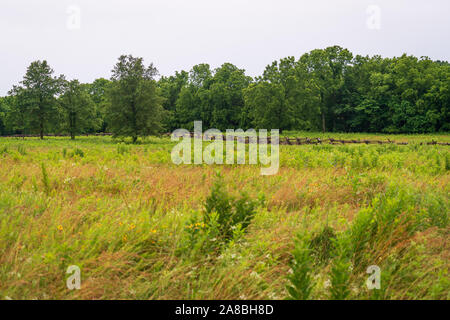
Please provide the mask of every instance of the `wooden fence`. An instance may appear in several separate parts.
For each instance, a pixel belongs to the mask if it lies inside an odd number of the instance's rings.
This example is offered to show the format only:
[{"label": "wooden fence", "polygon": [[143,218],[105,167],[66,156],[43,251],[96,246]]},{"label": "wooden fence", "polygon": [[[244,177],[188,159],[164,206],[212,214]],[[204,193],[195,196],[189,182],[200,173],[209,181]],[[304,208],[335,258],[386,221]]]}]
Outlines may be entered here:
[{"label": "wooden fence", "polygon": [[[0,136],[0,138],[38,138],[41,136],[38,134],[18,134],[14,135]],[[110,133],[92,133],[90,134],[77,134],[76,137],[83,136],[111,136],[114,134]],[[44,137],[70,137],[70,134],[44,134]]]},{"label": "wooden fence", "polygon": [[[385,144],[408,145],[408,142],[397,142],[389,139],[385,141],[379,140],[354,140],[356,139],[348,140],[330,138],[324,139],[319,138],[297,137],[279,137],[279,145],[311,145],[330,144],[335,145],[358,144],[376,144],[380,145]],[[245,142],[244,137],[234,136],[228,136],[223,133],[223,140],[234,138],[232,139],[244,142],[245,144],[256,143],[271,143],[271,136],[264,140],[257,138],[250,139],[249,137],[245,137]],[[34,138],[39,137],[39,135],[31,134],[21,134],[19,135],[2,136],[8,138]],[[449,146],[450,143],[442,142],[438,142],[433,140],[428,142],[420,142],[419,145],[436,145]],[[76,136],[112,136],[112,133],[94,133],[92,134],[80,134]],[[64,134],[45,134],[46,137],[70,137],[70,135]],[[198,135],[192,132],[185,136],[198,139],[202,139],[204,135]],[[204,136],[211,140],[215,140],[215,136]],[[170,133],[162,135],[167,137],[172,135]]]},{"label": "wooden fence", "polygon": [[[279,137],[279,145],[311,145],[330,144],[335,145],[358,144],[377,144],[379,145],[386,144],[407,145],[411,143],[405,142],[399,142],[393,141],[389,139],[385,141],[379,140],[354,140],[356,139],[348,140],[330,138],[324,139],[319,138],[297,137]],[[255,143],[271,143],[271,137],[267,137],[267,139],[252,138],[246,137],[244,142],[244,137],[234,136],[227,135],[223,134],[223,140],[227,139],[232,140],[239,139],[237,140],[246,144]],[[433,141],[427,142],[421,142],[417,144],[424,145],[438,145],[449,146],[450,143]],[[188,137],[198,139],[202,139],[202,136],[191,132],[191,133],[185,136]],[[213,135],[204,137],[214,141],[216,136]],[[164,136],[169,136],[172,134],[167,134]]]}]

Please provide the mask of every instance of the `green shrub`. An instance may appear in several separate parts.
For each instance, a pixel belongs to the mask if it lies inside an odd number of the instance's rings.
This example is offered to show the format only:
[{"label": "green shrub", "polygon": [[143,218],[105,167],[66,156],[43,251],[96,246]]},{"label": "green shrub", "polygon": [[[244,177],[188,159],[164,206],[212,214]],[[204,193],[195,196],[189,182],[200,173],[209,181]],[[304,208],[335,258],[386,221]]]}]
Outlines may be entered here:
[{"label": "green shrub", "polygon": [[194,256],[200,253],[207,254],[214,252],[219,252],[222,247],[231,241],[238,241],[243,234],[253,218],[258,201],[253,201],[244,192],[238,200],[228,194],[225,190],[225,184],[221,176],[218,175],[210,194],[205,201],[201,219],[195,212],[185,226],[185,236],[180,245],[179,253]]},{"label": "green shrub", "polygon": [[18,145],[17,147],[17,151],[22,155],[26,155],[27,154],[26,149],[24,145]]},{"label": "green shrub", "polygon": [[230,239],[233,233],[233,229],[238,225],[240,225],[243,231],[248,227],[255,213],[257,202],[249,198],[248,194],[242,193],[241,198],[236,199],[228,194],[225,189],[225,185],[222,177],[218,174],[217,178],[208,197],[205,202],[204,209],[204,222],[208,227],[211,223],[211,216],[213,213],[217,213],[217,223],[219,224],[220,232],[220,236],[226,240]]},{"label": "green shrub", "polygon": [[82,156],[83,158],[85,154],[84,153],[81,149],[77,148],[74,150],[74,156],[78,156],[82,158]]},{"label": "green shrub", "polygon": [[295,248],[293,252],[293,258],[290,264],[292,272],[288,277],[289,283],[286,288],[289,294],[289,299],[296,300],[306,300],[310,298],[313,286],[312,267],[313,266],[312,253],[309,244],[309,240],[303,235],[299,234],[296,239]]},{"label": "green shrub", "polygon": [[122,144],[119,144],[117,147],[117,153],[121,155],[123,155],[127,153],[129,153],[129,149],[126,145]]},{"label": "green shrub", "polygon": [[48,195],[50,191],[50,184],[46,168],[44,164],[45,163],[41,163],[42,181],[42,182],[44,186],[45,193]]},{"label": "green shrub", "polygon": [[351,264],[349,258],[349,249],[348,240],[344,235],[334,240],[336,249],[335,257],[333,260],[332,266],[330,274],[331,285],[330,290],[330,299],[337,300],[344,300],[348,298],[350,294],[350,276],[351,272],[350,268]]},{"label": "green shrub", "polygon": [[6,146],[2,146],[4,147],[0,149],[0,155],[8,154],[8,147]]},{"label": "green shrub", "polygon": [[334,240],[336,239],[336,235],[334,229],[326,225],[322,230],[311,239],[310,245],[312,253],[316,260],[321,264],[328,262],[332,256],[334,248]]}]

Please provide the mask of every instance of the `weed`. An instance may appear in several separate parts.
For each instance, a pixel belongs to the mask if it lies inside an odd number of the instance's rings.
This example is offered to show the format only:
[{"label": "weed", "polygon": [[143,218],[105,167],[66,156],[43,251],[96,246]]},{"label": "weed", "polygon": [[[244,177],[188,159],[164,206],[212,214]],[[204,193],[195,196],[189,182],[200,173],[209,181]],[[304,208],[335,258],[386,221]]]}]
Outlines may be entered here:
[{"label": "weed", "polygon": [[317,234],[311,239],[310,245],[312,253],[316,260],[321,264],[327,263],[331,259],[334,249],[334,242],[336,238],[336,234],[333,228],[327,225]]},{"label": "weed", "polygon": [[41,163],[42,181],[42,182],[44,186],[45,193],[48,195],[50,191],[50,184],[49,179],[46,168],[44,163]]},{"label": "weed", "polygon": [[292,254],[293,258],[290,265],[292,273],[287,277],[289,281],[287,288],[289,294],[289,298],[295,300],[308,300],[311,296],[313,285],[313,280],[312,271],[313,261],[311,257],[311,250],[308,244],[309,240],[304,234],[298,234],[294,250]]}]

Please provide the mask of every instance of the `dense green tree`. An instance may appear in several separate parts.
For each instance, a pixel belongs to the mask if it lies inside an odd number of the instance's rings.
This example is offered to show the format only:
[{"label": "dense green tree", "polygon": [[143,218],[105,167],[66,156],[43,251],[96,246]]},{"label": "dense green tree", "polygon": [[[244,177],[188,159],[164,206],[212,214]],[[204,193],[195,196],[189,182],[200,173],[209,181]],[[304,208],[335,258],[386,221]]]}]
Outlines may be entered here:
[{"label": "dense green tree", "polygon": [[244,101],[243,90],[248,87],[252,80],[252,78],[245,75],[245,70],[239,69],[231,63],[226,63],[215,70],[210,89],[210,105],[212,113],[211,122],[211,126],[218,129],[223,130],[230,128],[246,127],[249,125],[242,116],[245,110],[244,105]]},{"label": "dense green tree", "polygon": [[62,81],[62,77],[57,78],[53,77],[54,71],[48,64],[46,60],[32,62],[20,84],[14,87],[10,92],[16,99],[16,103],[14,112],[19,115],[16,119],[18,125],[23,127],[24,131],[38,132],[42,140],[44,136],[44,132],[55,124],[54,122],[57,118],[58,112],[58,105],[56,101],[56,95],[60,92]]},{"label": "dense green tree", "polygon": [[331,132],[336,124],[336,114],[335,110],[341,102],[343,92],[344,76],[351,63],[352,55],[349,51],[338,46],[333,46],[322,50],[318,49],[305,54],[301,57],[299,62],[305,65],[309,73],[312,80],[318,91],[320,99],[319,98],[320,113],[322,124],[322,129],[324,133],[328,128]]},{"label": "dense green tree", "polygon": [[0,135],[5,135],[7,134],[6,123],[6,117],[8,112],[6,104],[4,100],[6,99],[2,97],[0,97]]},{"label": "dense green tree", "polygon": [[111,81],[103,78],[99,78],[92,83],[87,85],[89,94],[92,100],[95,105],[96,114],[95,116],[98,120],[100,122],[100,126],[98,127],[98,131],[102,132],[106,132],[108,126],[107,121],[107,112],[109,104],[108,99],[108,91],[111,85]]},{"label": "dense green tree", "polygon": [[[151,65],[145,68],[142,59],[122,55],[114,69],[111,81],[101,78],[90,84],[80,85],[89,95],[94,105],[90,110],[95,112],[88,117],[96,121],[79,129],[84,132],[103,132],[110,130],[117,136],[131,136],[134,142],[140,136],[178,128],[193,129],[194,120],[202,120],[204,128],[261,128],[287,130],[304,130],[338,132],[420,133],[450,131],[450,64],[445,61],[433,61],[426,57],[418,58],[406,55],[392,58],[357,56],[337,45],[323,49],[313,50],[303,55],[297,60],[293,57],[283,58],[268,65],[262,75],[253,79],[245,74],[244,70],[227,62],[213,71],[208,64],[197,64],[189,72],[181,71],[170,77],[161,77],[156,83],[157,70]],[[61,79],[53,77],[53,72],[46,62],[37,61],[31,64],[21,84],[12,88],[11,95],[0,100],[0,134],[39,132],[42,138],[44,133],[68,128],[59,126],[57,119],[65,115],[64,125],[68,123],[67,116],[70,105],[67,91],[59,100],[62,105],[57,105],[57,98],[60,93]],[[91,104],[85,101],[83,107]]]},{"label": "dense green tree", "polygon": [[158,85],[161,90],[161,94],[164,98],[163,106],[167,113],[167,117],[165,118],[164,125],[168,130],[172,131],[180,127],[179,120],[176,113],[176,105],[180,95],[182,89],[187,85],[189,78],[189,73],[185,71],[177,72],[176,71],[175,76],[166,77],[162,76],[158,82]]},{"label": "dense green tree", "polygon": [[193,129],[193,122],[197,120],[202,120],[204,127],[210,128],[212,125],[213,110],[211,102],[211,94],[210,89],[213,79],[212,72],[208,64],[200,64],[193,67],[189,74],[187,84],[182,87],[179,94],[179,97],[176,102],[175,115],[175,121],[178,126],[184,128],[189,129]]},{"label": "dense green tree", "polygon": [[163,128],[162,124],[165,112],[162,106],[163,100],[160,94],[154,78],[158,73],[151,63],[147,68],[143,63],[143,59],[134,57],[130,55],[122,55],[112,71],[110,95],[110,106],[108,112],[108,125],[115,137],[120,136],[131,136],[135,144],[139,136],[143,136],[160,133]]},{"label": "dense green tree", "polygon": [[181,88],[176,104],[175,112],[177,121],[180,126],[191,129],[194,120],[202,120],[204,127],[212,127],[224,130],[228,128],[247,127],[249,124],[245,113],[245,106],[243,94],[243,90],[249,85],[252,79],[245,75],[245,71],[229,63],[225,63],[221,67],[216,69],[212,72],[208,64],[195,65],[189,73],[189,77],[187,83]]},{"label": "dense green tree", "polygon": [[291,119],[286,111],[285,89],[280,85],[263,81],[251,85],[244,92],[246,104],[251,112],[252,123],[256,129],[281,129],[288,128],[291,120]]},{"label": "dense green tree", "polygon": [[[279,111],[283,115],[277,115],[278,119],[285,119],[282,121],[277,121],[280,130],[288,129],[317,130],[317,124],[316,117],[318,113],[318,90],[309,76],[308,71],[304,64],[295,61],[295,57],[287,57],[279,61],[275,61],[270,65],[268,65],[259,81],[267,81],[274,86],[278,86],[279,90],[271,91],[275,93],[282,89],[283,95],[278,94]],[[255,113],[254,117],[262,116],[258,113]],[[247,104],[251,102],[247,98]]]},{"label": "dense green tree", "polygon": [[63,121],[63,130],[69,133],[72,139],[75,139],[76,135],[87,131],[91,128],[97,129],[100,125],[100,119],[96,117],[97,113],[96,112],[95,105],[88,92],[88,88],[80,84],[78,80],[74,80],[70,81],[66,81],[63,86],[63,93],[59,100],[60,105],[62,109]]}]

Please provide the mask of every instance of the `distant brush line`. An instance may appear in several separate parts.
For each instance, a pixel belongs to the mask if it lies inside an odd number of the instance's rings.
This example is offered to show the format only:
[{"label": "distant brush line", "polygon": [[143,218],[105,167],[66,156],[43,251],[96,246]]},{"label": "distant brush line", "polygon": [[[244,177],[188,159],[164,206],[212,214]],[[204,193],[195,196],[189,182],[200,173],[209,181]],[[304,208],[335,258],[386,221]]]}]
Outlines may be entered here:
[{"label": "distant brush line", "polygon": [[[329,138],[327,139],[313,138],[301,137],[303,138],[296,137],[292,138],[284,137],[280,137],[279,145],[307,145],[330,144],[334,145],[355,144],[384,144],[407,145],[412,144],[407,142],[398,142],[390,140],[385,141],[375,140],[345,140]],[[37,134],[19,134],[17,135],[12,135],[0,136],[0,138],[37,138],[41,137]],[[423,142],[417,143],[420,145],[433,145],[450,146],[450,143],[438,142],[434,140],[430,142]],[[78,136],[112,136],[112,133],[94,133],[92,134],[81,134]],[[52,137],[70,137],[70,134],[46,134],[43,136]],[[245,140],[246,145],[250,143],[248,136]],[[267,143],[271,144],[271,139],[269,136],[267,139]],[[163,136],[170,136],[172,133],[167,133]],[[191,133],[190,136],[192,139],[194,137],[194,133]],[[211,140],[214,140],[214,136],[210,136]],[[264,142],[258,140],[258,143]],[[224,141],[226,137],[224,134]],[[238,138],[235,135],[234,138]],[[197,139],[200,137],[195,137]]]},{"label": "distant brush line", "polygon": [[[38,134],[17,134],[15,135],[10,135],[0,136],[1,139],[1,137],[8,138],[34,138],[34,137],[38,138],[41,136]],[[111,136],[114,134],[110,133],[91,133],[89,134],[80,134],[76,136]],[[49,137],[70,137],[70,134],[44,134],[44,136]]]},{"label": "distant brush line", "polygon": [[[279,145],[307,145],[330,144],[334,145],[355,144],[386,144],[407,145],[412,143],[404,142],[398,142],[390,140],[385,141],[377,140],[346,140],[330,138],[326,139],[317,138],[299,137],[279,137]],[[420,145],[438,145],[449,146],[450,143],[438,142],[434,140],[430,142],[423,142],[417,143]],[[267,140],[263,139],[252,138],[252,140],[258,143],[271,143],[271,138],[267,136]],[[223,140],[230,139],[232,136],[234,139],[239,138],[243,143],[244,137],[240,137],[236,135],[227,135],[223,134]],[[189,137],[197,139],[201,139],[204,138],[191,132]],[[215,137],[206,135],[203,137],[213,141],[214,141]],[[245,137],[245,144],[251,143],[249,137]],[[164,136],[169,136],[172,134],[169,133]]]}]

